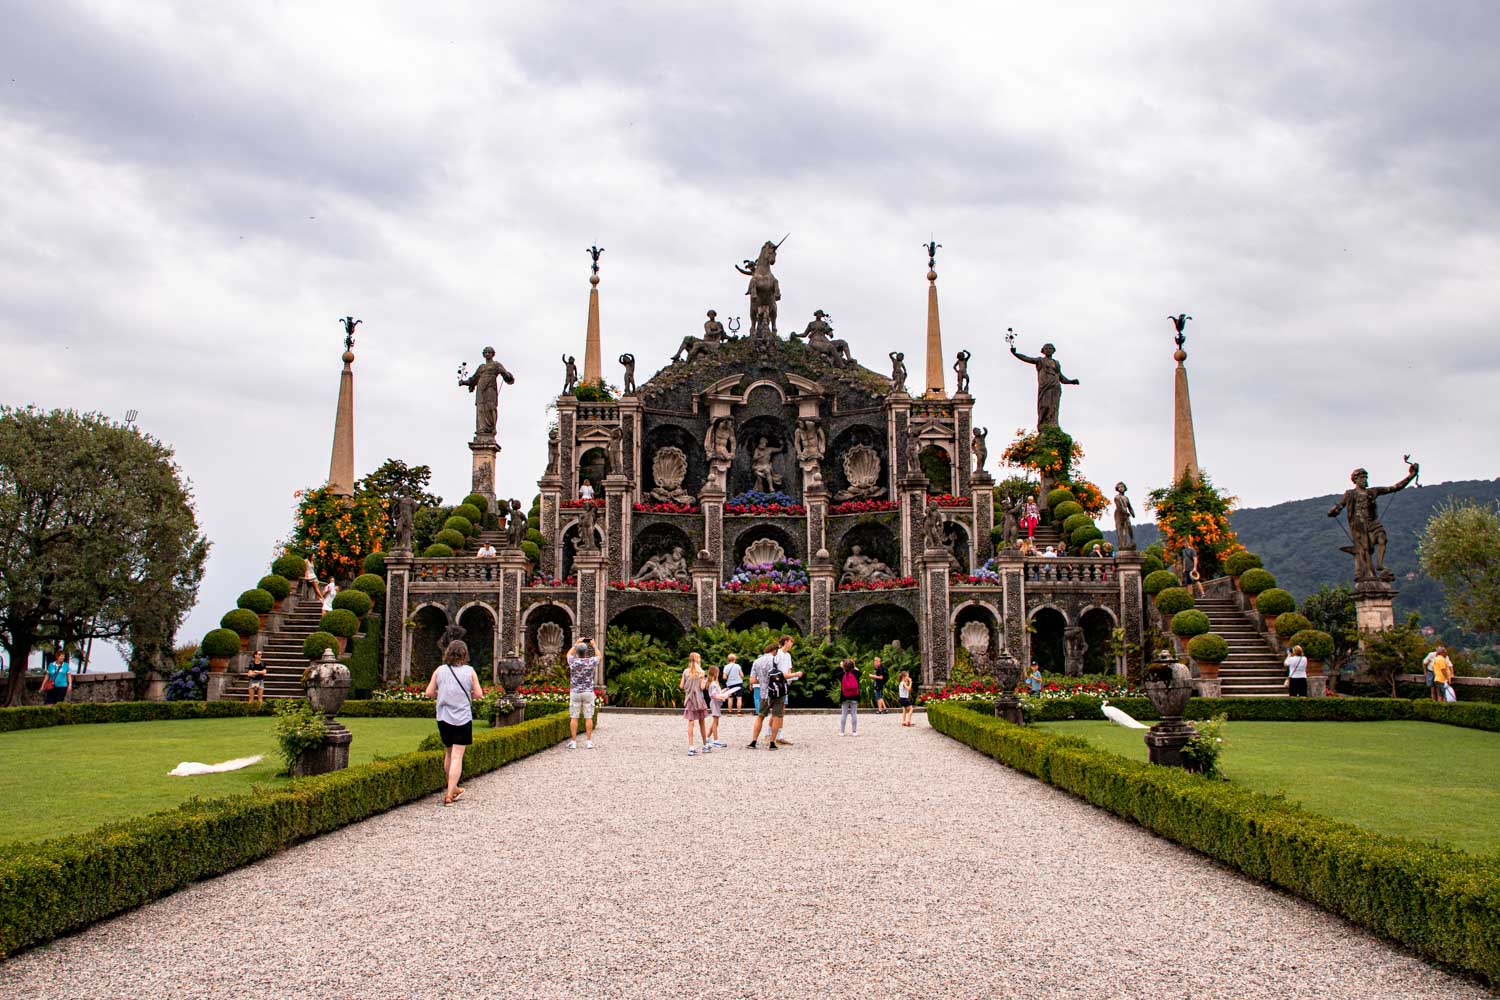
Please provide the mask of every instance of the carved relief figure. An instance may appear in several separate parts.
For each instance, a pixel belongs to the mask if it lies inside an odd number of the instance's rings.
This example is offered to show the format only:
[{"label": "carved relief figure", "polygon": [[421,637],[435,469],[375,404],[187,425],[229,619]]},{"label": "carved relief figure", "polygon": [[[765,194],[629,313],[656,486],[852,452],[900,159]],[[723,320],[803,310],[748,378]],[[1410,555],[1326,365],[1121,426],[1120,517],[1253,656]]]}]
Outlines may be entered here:
[{"label": "carved relief figure", "polygon": [[1013,344],[1009,348],[1014,357],[1035,367],[1037,371],[1038,385],[1037,411],[1038,415],[1037,429],[1059,425],[1061,388],[1062,384],[1079,385],[1078,379],[1069,379],[1062,374],[1060,363],[1054,360],[1055,346],[1048,343],[1043,345],[1040,357],[1032,357],[1017,352]]},{"label": "carved relief figure", "polygon": [[895,574],[890,566],[874,558],[863,555],[859,545],[851,545],[851,554],[844,562],[840,583],[845,584],[857,582],[871,582],[896,579]]},{"label": "carved relief figure", "polygon": [[727,473],[735,456],[737,448],[736,432],[731,418],[722,416],[715,419],[710,425],[705,437],[705,450],[709,459],[710,472],[708,485],[715,490],[724,490],[726,486]]},{"label": "carved relief figure", "polygon": [[1408,475],[1389,487],[1369,487],[1368,472],[1361,467],[1350,474],[1353,485],[1328,512],[1328,516],[1335,517],[1343,510],[1347,510],[1348,527],[1352,545],[1341,547],[1341,551],[1353,553],[1355,561],[1355,581],[1390,580],[1394,577],[1385,567],[1384,560],[1387,544],[1387,534],[1379,518],[1376,501],[1378,497],[1399,491],[1411,483],[1419,473],[1419,465],[1408,460]]},{"label": "carved relief figure", "polygon": [[959,350],[953,368],[956,374],[956,394],[969,394],[970,380],[968,373],[968,363],[972,354],[966,350]]},{"label": "carved relief figure", "polygon": [[923,474],[920,460],[921,444],[919,438],[914,434],[908,433],[905,455],[906,461],[906,476],[918,476]]},{"label": "carved relief figure", "polygon": [[1135,551],[1136,547],[1133,532],[1133,518],[1135,514],[1132,504],[1126,494],[1127,488],[1125,483],[1120,482],[1116,484],[1116,494],[1114,500],[1114,517],[1117,536],[1116,549],[1121,552]]},{"label": "carved relief figure", "polygon": [[974,474],[983,473],[987,457],[987,445],[986,441],[988,432],[987,428],[974,428],[972,432],[971,449],[975,463]]},{"label": "carved relief figure", "polygon": [[780,487],[783,477],[776,473],[773,465],[774,457],[784,451],[784,449],[772,446],[766,437],[761,437],[752,453],[752,470],[754,477],[754,489],[766,492],[776,492]]},{"label": "carved relief figure", "polygon": [[794,433],[794,448],[803,473],[805,486],[822,486],[821,461],[826,451],[826,433],[820,420],[812,418],[801,418]]},{"label": "carved relief figure", "polygon": [[629,353],[620,354],[618,361],[624,368],[623,386],[622,393],[626,395],[633,395],[637,389],[635,378],[635,370],[636,360],[633,354]]},{"label": "carved relief figure", "polygon": [[889,353],[889,357],[892,363],[892,373],[891,377],[892,385],[891,392],[905,392],[908,372],[904,362],[904,352],[894,351]]},{"label": "carved relief figure", "polygon": [[849,486],[837,495],[839,501],[877,497],[884,493],[886,488],[880,483],[881,461],[878,453],[866,444],[855,444],[844,451],[841,462]]},{"label": "carved relief figure", "polygon": [[481,494],[488,495],[493,492],[493,476],[494,468],[491,461],[485,460],[476,464],[473,470],[471,480],[471,488],[473,492]]},{"label": "carved relief figure", "polygon": [[689,566],[681,546],[674,546],[670,552],[651,557],[645,561],[635,579],[639,581],[673,581],[690,582]]},{"label": "carved relief figure", "polygon": [[493,436],[496,432],[498,408],[498,388],[497,379],[503,379],[506,384],[514,384],[514,376],[500,363],[494,360],[495,352],[492,347],[485,347],[482,353],[485,360],[469,377],[460,379],[459,385],[467,387],[475,397],[476,421],[476,436]]},{"label": "carved relief figure", "polygon": [[567,354],[562,354],[562,361],[565,367],[565,383],[563,389],[563,393],[572,393],[578,382],[578,374],[575,357]]},{"label": "carved relief figure", "polygon": [[688,465],[686,457],[682,450],[674,446],[664,446],[655,450],[652,460],[652,476],[655,486],[648,496],[660,502],[689,503],[693,502],[693,497],[684,490],[682,485],[688,472]]}]

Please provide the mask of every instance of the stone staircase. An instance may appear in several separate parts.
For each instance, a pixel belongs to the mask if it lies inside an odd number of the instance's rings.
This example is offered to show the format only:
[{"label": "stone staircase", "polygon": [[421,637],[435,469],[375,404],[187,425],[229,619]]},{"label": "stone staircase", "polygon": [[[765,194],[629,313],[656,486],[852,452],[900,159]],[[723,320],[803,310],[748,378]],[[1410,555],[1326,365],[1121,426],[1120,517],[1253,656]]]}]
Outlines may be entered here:
[{"label": "stone staircase", "polygon": [[[278,629],[270,634],[262,651],[262,661],[266,669],[264,694],[267,700],[303,698],[305,693],[301,677],[309,662],[303,655],[303,645],[307,637],[316,630],[323,613],[322,604],[310,595],[298,601],[293,609],[285,614]],[[224,697],[228,700],[247,701],[247,681],[242,672],[234,676]],[[248,664],[248,653],[241,656]]]},{"label": "stone staircase", "polygon": [[1062,538],[1060,525],[1053,523],[1042,523],[1037,526],[1034,532],[1033,541],[1038,553],[1044,552],[1049,545],[1055,548],[1062,543]]},{"label": "stone staircase", "polygon": [[1205,596],[1196,599],[1195,607],[1207,615],[1211,624],[1211,631],[1225,639],[1231,653],[1220,667],[1221,694],[1225,697],[1246,696],[1286,696],[1284,657],[1259,630],[1232,596]]}]

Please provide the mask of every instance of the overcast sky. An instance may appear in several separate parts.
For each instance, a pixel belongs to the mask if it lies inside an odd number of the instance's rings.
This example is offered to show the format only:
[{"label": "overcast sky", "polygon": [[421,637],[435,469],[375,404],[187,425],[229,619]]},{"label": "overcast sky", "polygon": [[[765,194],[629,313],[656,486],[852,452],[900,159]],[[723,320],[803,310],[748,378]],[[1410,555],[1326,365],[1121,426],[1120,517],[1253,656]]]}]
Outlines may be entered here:
[{"label": "overcast sky", "polygon": [[1430,482],[1499,475],[1500,4],[1462,3],[973,4],[757,4],[706,14],[701,5],[519,4],[115,3],[5,2],[0,59],[0,399],[125,414],[175,447],[214,549],[199,604],[180,637],[197,638],[259,577],[290,523],[292,491],[326,478],[342,345],[337,316],[356,315],[356,464],[361,475],[389,455],[435,468],[435,491],[455,501],[467,492],[472,408],[453,371],[490,343],[518,380],[501,395],[499,490],[528,499],[545,462],[546,401],[561,387],[561,350],[582,356],[590,243],[605,247],[601,290],[606,374],[618,382],[617,354],[635,352],[643,382],[713,306],[723,317],[747,312],[735,263],[790,231],[779,261],[784,329],[824,308],[857,357],[878,371],[897,348],[920,378],[925,315],[925,240],[936,236],[945,351],[969,348],[979,424],[990,426],[992,454],[1034,418],[1034,371],[1006,356],[1003,331],[1014,326],[1028,354],[1050,339],[1069,377],[1061,422],[1085,447],[1084,473],[1103,486],[1125,478],[1138,506],[1171,473],[1172,312],[1193,314],[1188,345],[1200,462],[1247,507],[1339,490],[1356,463],[1388,482],[1411,451]]}]

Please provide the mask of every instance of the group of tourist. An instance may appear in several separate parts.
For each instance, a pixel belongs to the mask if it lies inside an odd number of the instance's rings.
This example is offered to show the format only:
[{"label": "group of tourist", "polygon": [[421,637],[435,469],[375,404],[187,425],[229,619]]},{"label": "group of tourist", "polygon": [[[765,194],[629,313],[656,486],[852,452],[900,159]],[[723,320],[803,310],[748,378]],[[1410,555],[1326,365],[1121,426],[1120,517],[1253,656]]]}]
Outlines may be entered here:
[{"label": "group of tourist", "polygon": [[1423,662],[1424,678],[1431,700],[1437,702],[1456,702],[1456,692],[1452,683],[1455,672],[1454,666],[1445,646],[1440,646],[1428,653]]},{"label": "group of tourist", "polygon": [[332,610],[333,600],[339,591],[336,581],[331,575],[326,585],[321,582],[317,574],[313,561],[309,558],[305,563],[303,581],[323,605],[325,610]]}]

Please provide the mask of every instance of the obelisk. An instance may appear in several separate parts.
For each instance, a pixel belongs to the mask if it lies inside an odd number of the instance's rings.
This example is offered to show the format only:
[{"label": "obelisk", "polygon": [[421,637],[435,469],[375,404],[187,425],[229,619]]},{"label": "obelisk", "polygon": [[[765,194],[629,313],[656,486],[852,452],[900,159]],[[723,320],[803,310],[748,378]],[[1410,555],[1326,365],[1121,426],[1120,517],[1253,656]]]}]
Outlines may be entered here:
[{"label": "obelisk", "polygon": [[1188,378],[1184,363],[1187,355],[1184,349],[1185,339],[1185,324],[1191,317],[1184,314],[1172,319],[1177,328],[1176,347],[1173,357],[1177,364],[1174,376],[1174,463],[1172,477],[1173,484],[1181,481],[1184,476],[1190,476],[1195,480],[1200,478],[1189,392]]},{"label": "obelisk", "polygon": [[328,482],[334,494],[340,496],[352,496],[354,491],[354,399],[352,366],[355,356],[352,351],[354,328],[362,321],[347,317],[339,321],[345,326],[345,350],[342,356],[343,368],[341,372]]},{"label": "obelisk", "polygon": [[588,251],[593,258],[588,307],[583,381],[597,384],[602,381],[602,365],[600,331],[598,287],[600,281],[598,260],[604,249],[593,245]]},{"label": "obelisk", "polygon": [[945,384],[945,373],[946,369],[941,337],[938,300],[936,288],[935,251],[942,245],[931,242],[925,245],[929,254],[927,320],[926,347],[926,380],[924,386],[924,398],[940,399],[946,397]]}]

